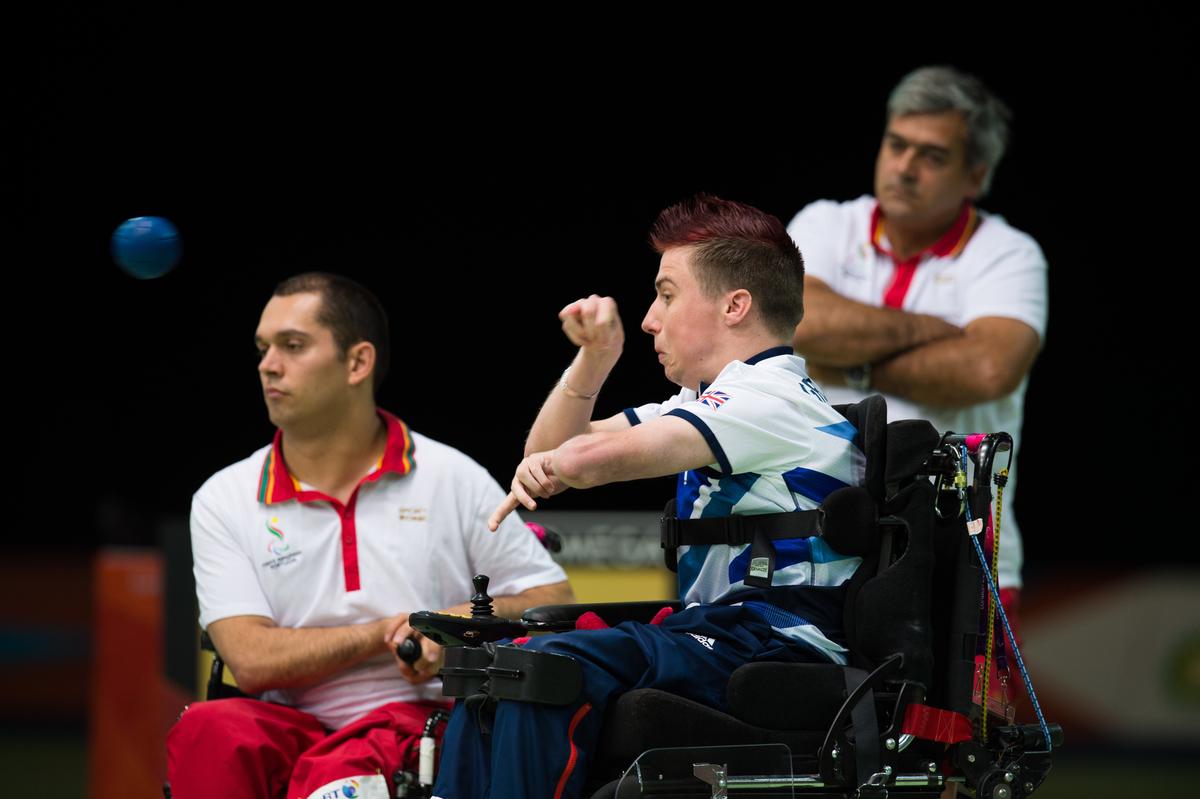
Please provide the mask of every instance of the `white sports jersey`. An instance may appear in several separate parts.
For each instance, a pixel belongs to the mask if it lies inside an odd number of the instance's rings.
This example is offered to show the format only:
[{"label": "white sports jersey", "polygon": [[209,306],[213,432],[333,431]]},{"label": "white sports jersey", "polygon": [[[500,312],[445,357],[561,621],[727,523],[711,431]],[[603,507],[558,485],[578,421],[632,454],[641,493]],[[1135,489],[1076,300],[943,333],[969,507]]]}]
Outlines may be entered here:
[{"label": "white sports jersey", "polygon": [[[791,347],[776,347],[749,359],[729,363],[710,386],[701,386],[699,392],[685,389],[663,404],[650,404],[625,411],[632,424],[664,415],[678,416],[694,425],[704,437],[718,460],[714,465],[680,474],[675,512],[680,519],[764,514],[815,509],[832,490],[863,483],[865,459],[855,440],[859,431],[832,408],[805,371],[803,359],[792,354]],[[776,560],[771,589],[745,586],[751,546],[703,545],[678,548],[678,576],[681,601],[687,606],[700,603],[743,604],[753,607],[780,633],[811,646],[836,661],[844,662],[845,648],[841,644],[843,584],[852,576],[862,559],[842,556],[816,536],[775,541]]]},{"label": "white sports jersey", "polygon": [[[841,295],[872,306],[892,305],[908,312],[930,314],[962,327],[981,317],[1005,317],[1025,322],[1044,340],[1047,314],[1046,260],[1034,239],[1009,225],[1000,217],[966,206],[958,222],[936,243],[909,263],[897,264],[891,256],[874,198],[865,196],[851,202],[818,201],[807,206],[789,223],[788,230],[804,257],[807,274],[820,279]],[[1009,432],[1019,446],[1027,380],[1023,378],[1015,392],[995,400],[964,408],[950,408],[917,404],[887,393],[888,419],[927,419],[940,432],[974,433]],[[1016,461],[1014,457],[1003,497],[1000,546],[1000,587],[1021,586],[1022,543],[1012,506],[1015,495]],[[845,387],[829,387],[826,393],[833,404],[858,402],[866,394]],[[1008,462],[1005,456],[999,457],[996,468]]]}]

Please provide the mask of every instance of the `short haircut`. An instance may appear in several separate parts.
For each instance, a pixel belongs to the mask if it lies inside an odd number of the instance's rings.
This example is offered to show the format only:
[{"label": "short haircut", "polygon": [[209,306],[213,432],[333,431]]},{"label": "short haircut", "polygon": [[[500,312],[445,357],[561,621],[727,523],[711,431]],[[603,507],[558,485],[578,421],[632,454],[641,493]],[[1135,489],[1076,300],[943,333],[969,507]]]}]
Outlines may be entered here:
[{"label": "short haircut", "polygon": [[273,296],[288,296],[303,293],[315,293],[321,297],[321,306],[316,320],[331,331],[341,356],[345,356],[351,346],[364,341],[370,342],[377,352],[373,374],[373,388],[376,393],[387,374],[390,362],[390,335],[388,318],[381,302],[372,292],[360,284],[344,276],[325,272],[307,272],[286,279],[275,288]]},{"label": "short haircut", "polygon": [[661,211],[650,233],[652,247],[660,254],[673,247],[694,247],[692,260],[700,287],[710,296],[737,289],[746,289],[752,296],[752,308],[757,308],[766,328],[791,340],[794,329],[803,317],[804,264],[798,248],[778,218],[749,205],[704,194],[700,194]]}]

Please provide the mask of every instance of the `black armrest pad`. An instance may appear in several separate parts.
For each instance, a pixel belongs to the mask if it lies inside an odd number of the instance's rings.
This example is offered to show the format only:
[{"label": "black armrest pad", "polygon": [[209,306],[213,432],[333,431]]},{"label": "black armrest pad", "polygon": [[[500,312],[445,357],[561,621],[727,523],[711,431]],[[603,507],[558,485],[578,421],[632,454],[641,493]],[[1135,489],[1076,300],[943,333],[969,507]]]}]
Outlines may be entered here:
[{"label": "black armrest pad", "polygon": [[671,607],[674,612],[678,612],[683,608],[679,601],[658,600],[653,601],[601,603],[564,605],[548,605],[531,608],[525,611],[523,619],[529,622],[560,624],[574,624],[575,620],[588,611],[594,612],[609,625],[613,626],[624,621],[633,621],[648,623],[663,607]]}]

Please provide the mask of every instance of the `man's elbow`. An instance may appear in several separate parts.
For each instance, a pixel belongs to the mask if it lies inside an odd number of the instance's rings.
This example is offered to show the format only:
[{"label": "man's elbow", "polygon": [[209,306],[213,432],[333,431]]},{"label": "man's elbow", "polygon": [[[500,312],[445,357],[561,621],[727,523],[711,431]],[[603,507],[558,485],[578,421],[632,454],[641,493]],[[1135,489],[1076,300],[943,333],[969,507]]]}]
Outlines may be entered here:
[{"label": "man's elbow", "polygon": [[978,396],[976,403],[989,402],[1008,396],[1017,390],[1025,376],[1026,372],[1013,367],[994,358],[983,358],[979,364],[976,375],[975,386]]},{"label": "man's elbow", "polygon": [[239,690],[247,694],[256,695],[276,687],[273,677],[267,670],[253,663],[234,663],[226,659],[225,664],[228,670],[233,677]]},{"label": "man's elbow", "polygon": [[554,476],[563,484],[576,489],[590,488],[607,482],[602,475],[603,458],[600,445],[589,435],[583,435],[570,440],[557,450],[554,457]]}]

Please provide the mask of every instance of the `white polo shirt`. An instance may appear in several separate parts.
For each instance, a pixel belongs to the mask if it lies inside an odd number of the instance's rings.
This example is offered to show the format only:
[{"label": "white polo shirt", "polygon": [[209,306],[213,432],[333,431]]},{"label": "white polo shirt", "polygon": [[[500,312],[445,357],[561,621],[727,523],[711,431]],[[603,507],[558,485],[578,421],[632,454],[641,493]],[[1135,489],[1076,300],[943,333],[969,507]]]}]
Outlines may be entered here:
[{"label": "white polo shirt", "polygon": [[[400,612],[447,607],[469,599],[473,574],[489,574],[491,596],[503,596],[567,579],[563,572],[514,513],[493,535],[485,522],[505,493],[483,468],[459,451],[411,431],[397,418],[380,410],[388,428],[388,445],[380,464],[362,480],[346,505],[298,482],[289,473],[282,457],[282,434],[277,432],[273,444],[213,475],[194,496],[190,521],[201,627],[233,615],[267,616],[281,627],[326,627],[371,622]],[[440,699],[440,681],[414,686],[402,679],[391,656],[380,655],[307,688],[267,692],[262,698],[294,706],[315,716],[333,730],[387,702]]]},{"label": "white polo shirt", "polygon": [[[821,279],[840,295],[866,304],[937,316],[962,328],[977,318],[996,316],[1020,320],[1031,327],[1044,339],[1047,314],[1046,261],[1037,243],[1030,236],[1009,226],[1002,218],[965,205],[959,219],[939,242],[906,263],[894,260],[881,224],[876,199],[867,195],[850,202],[819,201],[806,206],[787,227],[803,255],[806,273]],[[1008,432],[1020,442],[1027,377],[1013,393],[993,401],[959,409],[927,406],[885,393],[889,419],[927,418],[939,432],[950,430],[960,433]],[[1021,585],[1022,544],[1012,507],[1016,467],[1014,458],[1002,506],[999,585],[1014,588]],[[845,387],[823,387],[831,403],[839,404],[859,401],[865,394]],[[1005,464],[1007,456],[997,456],[997,469]]]}]

